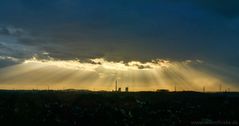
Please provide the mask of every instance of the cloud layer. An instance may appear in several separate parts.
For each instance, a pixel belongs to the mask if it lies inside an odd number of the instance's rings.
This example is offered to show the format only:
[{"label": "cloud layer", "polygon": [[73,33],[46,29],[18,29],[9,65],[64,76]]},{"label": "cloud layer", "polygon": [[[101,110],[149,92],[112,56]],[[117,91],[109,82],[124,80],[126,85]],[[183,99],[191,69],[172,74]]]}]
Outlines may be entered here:
[{"label": "cloud layer", "polygon": [[[61,0],[52,0],[51,2],[44,0],[32,2],[28,0],[16,1],[15,2],[5,1],[1,1],[1,12],[8,12],[2,14],[0,33],[3,36],[12,36],[17,37],[18,44],[28,47],[33,48],[33,53],[29,52],[32,56],[36,53],[48,52],[53,57],[63,59],[72,59],[77,58],[84,59],[102,57],[107,59],[116,61],[123,60],[128,61],[132,60],[147,61],[158,58],[178,60],[197,59],[209,60],[210,62],[221,63],[238,66],[238,59],[239,53],[237,49],[239,37],[238,36],[239,31],[238,14],[238,1],[234,0],[230,1],[216,0],[209,1],[200,0],[192,1],[184,0],[179,2],[174,0],[168,1],[164,0],[156,1],[135,0],[131,1],[112,1],[108,0],[100,1],[93,0],[89,1],[81,0],[80,1],[74,0],[69,1]],[[39,49],[39,52],[34,51]]]}]

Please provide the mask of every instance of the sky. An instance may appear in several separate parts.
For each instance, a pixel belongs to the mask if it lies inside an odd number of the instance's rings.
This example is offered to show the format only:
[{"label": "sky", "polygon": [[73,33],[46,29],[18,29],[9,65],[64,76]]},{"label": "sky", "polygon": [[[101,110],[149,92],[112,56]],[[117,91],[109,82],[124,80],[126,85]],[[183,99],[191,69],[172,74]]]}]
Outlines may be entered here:
[{"label": "sky", "polygon": [[218,91],[221,84],[224,90],[239,91],[239,75],[238,71],[239,65],[239,0],[141,0],[118,0],[116,1],[108,0],[39,0],[35,1],[31,0],[0,0],[0,88],[9,89],[31,89],[35,88],[44,89],[49,86],[53,89],[60,89],[71,88],[97,90],[113,90],[115,80],[118,80],[120,85],[123,88],[127,86],[132,90],[155,90],[159,88],[165,88],[173,90],[176,85],[178,90],[197,90],[201,91],[205,86],[208,91]]}]

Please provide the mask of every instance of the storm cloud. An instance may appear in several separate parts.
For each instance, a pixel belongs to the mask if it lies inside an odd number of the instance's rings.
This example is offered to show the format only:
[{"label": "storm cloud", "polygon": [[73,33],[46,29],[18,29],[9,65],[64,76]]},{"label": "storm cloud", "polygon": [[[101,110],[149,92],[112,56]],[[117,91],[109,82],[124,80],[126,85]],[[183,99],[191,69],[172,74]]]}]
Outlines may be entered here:
[{"label": "storm cloud", "polygon": [[67,1],[63,0],[54,0],[50,1],[42,0],[36,1],[22,0],[20,1],[12,0],[16,2],[5,1],[1,1],[1,13],[3,17],[0,23],[4,25],[9,25],[13,27],[5,27],[0,29],[0,33],[6,35],[15,35],[20,34],[24,31],[30,31],[31,37],[18,37],[19,44],[38,48],[40,52],[47,51],[52,57],[61,58],[80,58],[84,59],[91,58],[103,57],[110,60],[124,60],[128,61],[133,60],[146,61],[157,58],[163,58],[177,60],[197,59],[208,60],[211,62],[222,63],[238,66],[238,57],[239,53],[237,49],[239,37],[238,36],[239,31],[238,14],[238,3],[236,0],[228,1],[218,1],[214,0],[210,1],[204,1],[197,0],[192,2],[187,0],[179,1],[165,1],[167,0],[156,1],[134,0],[129,2],[124,0],[118,1],[112,1],[108,0],[100,1],[92,0],[88,1],[82,0],[78,1],[74,0]]}]

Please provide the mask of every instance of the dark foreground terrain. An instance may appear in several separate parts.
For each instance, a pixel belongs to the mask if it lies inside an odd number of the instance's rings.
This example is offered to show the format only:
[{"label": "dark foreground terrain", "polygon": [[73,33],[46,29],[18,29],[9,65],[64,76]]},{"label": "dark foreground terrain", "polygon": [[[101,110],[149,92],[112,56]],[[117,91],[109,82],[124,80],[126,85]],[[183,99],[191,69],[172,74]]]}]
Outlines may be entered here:
[{"label": "dark foreground terrain", "polygon": [[48,126],[62,125],[66,126],[103,125],[107,125],[112,126],[116,125],[123,126],[129,126],[134,125],[138,126],[151,125],[167,126],[180,125],[186,126],[191,125],[238,125],[239,117],[239,93],[208,93],[186,92],[143,92],[125,93],[103,92],[93,92],[71,91],[12,91],[0,90],[0,121],[1,125],[30,125],[34,126],[41,125]]}]

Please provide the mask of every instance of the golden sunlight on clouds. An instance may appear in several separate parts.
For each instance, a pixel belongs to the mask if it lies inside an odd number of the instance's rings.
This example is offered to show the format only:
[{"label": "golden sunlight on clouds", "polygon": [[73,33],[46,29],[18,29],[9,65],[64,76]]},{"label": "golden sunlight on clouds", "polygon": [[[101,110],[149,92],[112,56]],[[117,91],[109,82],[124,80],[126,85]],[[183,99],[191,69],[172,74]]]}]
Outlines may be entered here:
[{"label": "golden sunlight on clouds", "polygon": [[[131,61],[126,63],[122,61],[118,62],[108,61],[102,58],[92,59],[88,62],[82,62],[79,60],[57,60],[52,58],[46,59],[38,59],[34,57],[23,62],[23,63],[5,68],[0,69],[0,88],[13,89],[47,89],[49,85],[50,89],[65,89],[72,88],[79,89],[102,90],[113,90],[115,80],[119,80],[119,85],[123,90],[125,87],[129,87],[131,91],[144,90],[154,90],[162,88],[167,89],[174,90],[175,84],[178,90],[192,90],[201,91],[204,85],[208,91],[214,91],[218,90],[219,84],[222,84],[222,80],[215,75],[211,73],[204,71],[200,71],[194,68],[191,64],[202,64],[202,61],[186,61],[178,62],[166,60],[161,60],[159,59],[148,62]],[[232,85],[228,84],[224,86],[229,86],[233,88]]]}]

